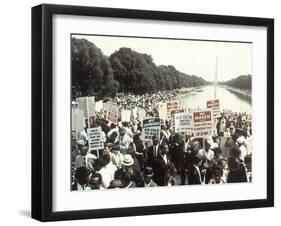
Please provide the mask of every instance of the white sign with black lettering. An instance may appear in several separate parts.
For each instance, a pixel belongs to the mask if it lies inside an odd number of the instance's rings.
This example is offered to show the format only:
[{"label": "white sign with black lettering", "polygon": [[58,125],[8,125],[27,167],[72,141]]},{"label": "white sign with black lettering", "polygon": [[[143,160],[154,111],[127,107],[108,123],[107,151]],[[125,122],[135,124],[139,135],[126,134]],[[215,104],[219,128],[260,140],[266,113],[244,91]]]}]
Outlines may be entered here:
[{"label": "white sign with black lettering", "polygon": [[96,127],[94,128],[88,128],[87,131],[88,135],[89,149],[90,151],[95,150],[99,150],[104,148],[104,144],[102,138],[102,134],[101,127]]},{"label": "white sign with black lettering", "polygon": [[192,114],[188,113],[176,113],[175,116],[175,122],[174,120],[175,126],[175,133],[193,132],[193,118]]},{"label": "white sign with black lettering", "polygon": [[160,118],[148,118],[143,120],[143,130],[142,132],[143,140],[146,141],[152,140],[152,137],[155,136],[159,137],[160,139]]},{"label": "white sign with black lettering", "polygon": [[213,133],[213,117],[212,110],[204,110],[197,112],[193,112],[194,128],[194,137],[202,137],[211,136]]}]

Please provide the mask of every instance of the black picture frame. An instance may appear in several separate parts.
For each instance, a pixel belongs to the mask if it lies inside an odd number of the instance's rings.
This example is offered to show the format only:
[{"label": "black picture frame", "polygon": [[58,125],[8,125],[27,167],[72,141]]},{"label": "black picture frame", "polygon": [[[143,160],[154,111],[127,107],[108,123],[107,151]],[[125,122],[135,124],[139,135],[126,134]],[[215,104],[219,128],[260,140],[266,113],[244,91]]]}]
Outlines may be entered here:
[{"label": "black picture frame", "polygon": [[[96,218],[115,217],[156,214],[162,214],[186,212],[237,209],[247,208],[268,207],[274,206],[274,19],[260,18],[197,14],[170,12],[150,11],[126,9],[55,5],[43,4],[32,8],[32,218],[42,221],[71,220],[75,219]],[[90,16],[118,18],[139,19],[190,22],[217,24],[238,25],[257,26],[266,27],[267,31],[267,127],[266,135],[267,139],[267,198],[254,200],[202,203],[153,206],[86,210],[77,210],[62,212],[52,212],[52,205],[53,200],[52,191],[52,126],[53,96],[52,91],[53,87],[52,70],[52,19],[55,14]]]}]

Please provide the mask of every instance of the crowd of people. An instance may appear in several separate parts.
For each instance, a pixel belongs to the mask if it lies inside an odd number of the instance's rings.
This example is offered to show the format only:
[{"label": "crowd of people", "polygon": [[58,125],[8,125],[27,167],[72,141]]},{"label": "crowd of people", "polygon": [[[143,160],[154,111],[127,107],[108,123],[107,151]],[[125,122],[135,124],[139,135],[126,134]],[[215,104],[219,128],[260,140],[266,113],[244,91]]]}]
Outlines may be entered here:
[{"label": "crowd of people", "polygon": [[[100,116],[91,119],[91,123],[86,122],[85,130],[81,131],[78,135],[73,130],[72,137],[72,148],[71,152],[72,162],[72,179],[71,184],[72,190],[85,190],[142,187],[172,186],[179,185],[210,184],[220,184],[240,182],[252,182],[252,146],[251,115],[244,113],[221,113],[221,117],[216,120],[216,129],[212,137],[197,138],[191,133],[175,133],[171,125],[171,121],[166,120],[162,122],[160,136],[153,136],[151,141],[142,141],[142,122],[137,118],[133,119],[129,122],[121,122],[121,120],[116,124],[111,123],[104,118]],[[143,107],[146,111],[148,115],[157,117],[157,109],[152,106],[163,99],[168,100],[174,97],[178,93],[161,93],[153,95],[149,100],[144,95],[137,98],[129,95],[126,97],[122,95],[117,96],[114,101],[120,107],[124,105],[129,109],[132,107]],[[100,150],[90,151],[88,145],[89,138],[87,133],[88,123],[90,127],[100,127],[102,132],[102,137],[104,144],[104,148]]]}]

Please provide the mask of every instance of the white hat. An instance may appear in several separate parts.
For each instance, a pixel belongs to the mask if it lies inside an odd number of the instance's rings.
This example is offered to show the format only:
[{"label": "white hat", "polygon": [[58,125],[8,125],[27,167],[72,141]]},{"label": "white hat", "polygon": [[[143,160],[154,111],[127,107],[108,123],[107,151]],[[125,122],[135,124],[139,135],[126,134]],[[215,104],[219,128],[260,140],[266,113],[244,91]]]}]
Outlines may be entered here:
[{"label": "white hat", "polygon": [[125,154],[123,159],[122,164],[124,166],[132,166],[134,164],[134,160],[130,154]]},{"label": "white hat", "polygon": [[218,144],[214,142],[213,144],[212,142],[210,149],[214,149],[219,148]]},{"label": "white hat", "polygon": [[240,136],[237,140],[237,141],[239,144],[243,144],[245,141],[245,137],[244,136]]},{"label": "white hat", "polygon": [[85,141],[83,140],[78,140],[77,143],[77,145],[85,145]]}]

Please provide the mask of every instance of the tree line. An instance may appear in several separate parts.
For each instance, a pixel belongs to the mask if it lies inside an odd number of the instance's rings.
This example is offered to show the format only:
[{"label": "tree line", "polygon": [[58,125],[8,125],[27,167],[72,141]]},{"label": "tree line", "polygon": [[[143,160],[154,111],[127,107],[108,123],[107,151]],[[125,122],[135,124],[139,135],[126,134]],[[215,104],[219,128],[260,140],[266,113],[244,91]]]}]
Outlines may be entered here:
[{"label": "tree line", "polygon": [[220,84],[231,86],[237,88],[251,91],[252,89],[252,76],[248,74],[249,75],[242,75],[236,78],[229,80],[225,82],[221,82]]},{"label": "tree line", "polygon": [[73,99],[80,96],[91,96],[93,95],[100,99],[107,96],[114,96],[116,93],[121,92],[137,94],[152,93],[164,90],[171,90],[186,87],[193,87],[208,84],[203,78],[192,75],[188,75],[179,71],[173,65],[162,65],[158,66],[154,63],[151,55],[139,53],[129,48],[123,47],[116,51],[108,57],[104,55],[100,49],[93,43],[85,39],[72,38],[71,43],[72,71],[72,97]]}]

